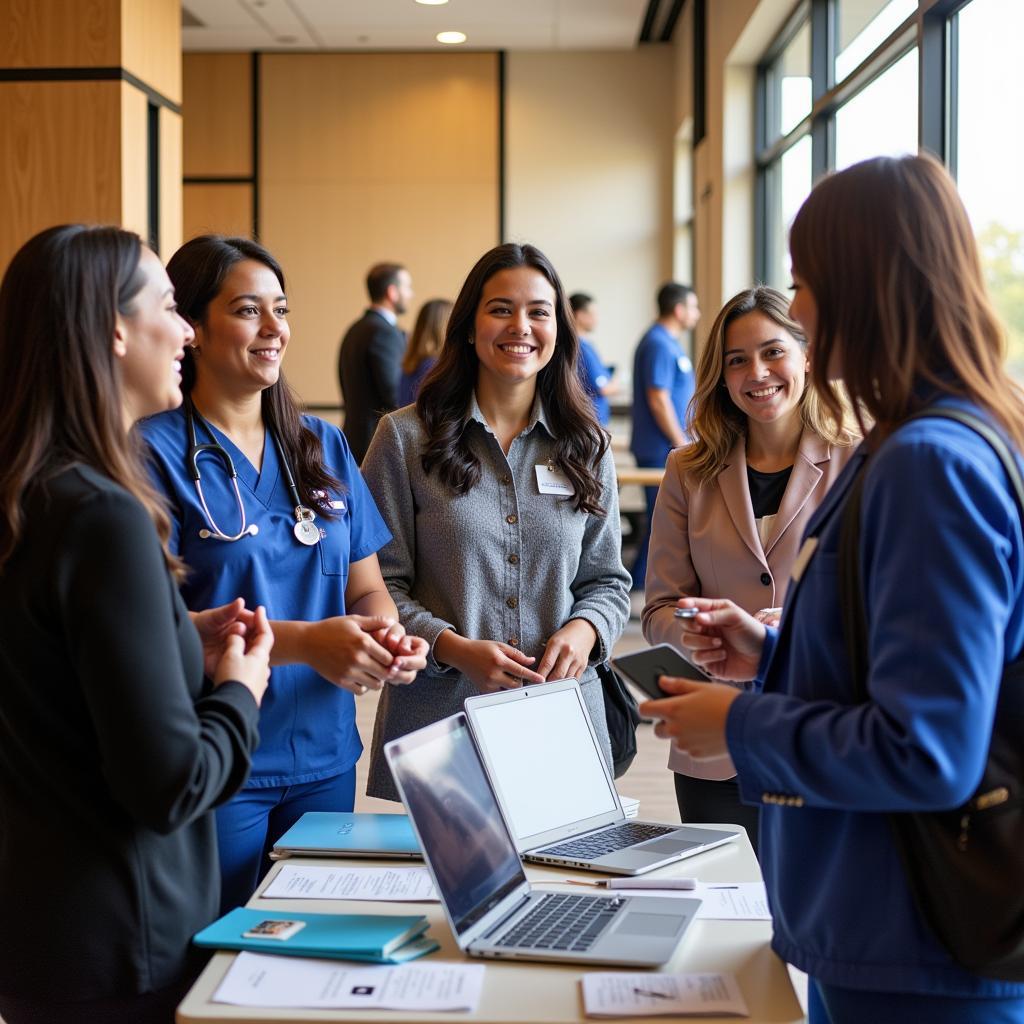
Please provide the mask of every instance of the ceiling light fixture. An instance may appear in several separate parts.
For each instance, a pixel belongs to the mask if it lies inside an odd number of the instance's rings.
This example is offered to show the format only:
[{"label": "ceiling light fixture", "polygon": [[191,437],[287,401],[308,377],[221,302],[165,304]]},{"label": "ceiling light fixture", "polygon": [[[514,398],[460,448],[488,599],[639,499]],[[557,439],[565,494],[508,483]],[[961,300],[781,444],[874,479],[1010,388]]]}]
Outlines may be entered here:
[{"label": "ceiling light fixture", "polygon": [[439,6],[448,3],[448,0],[416,0],[416,2],[422,5],[431,6]]},{"label": "ceiling light fixture", "polygon": [[449,45],[460,44],[466,42],[466,34],[458,31],[445,31],[437,34],[435,39],[440,43]]}]

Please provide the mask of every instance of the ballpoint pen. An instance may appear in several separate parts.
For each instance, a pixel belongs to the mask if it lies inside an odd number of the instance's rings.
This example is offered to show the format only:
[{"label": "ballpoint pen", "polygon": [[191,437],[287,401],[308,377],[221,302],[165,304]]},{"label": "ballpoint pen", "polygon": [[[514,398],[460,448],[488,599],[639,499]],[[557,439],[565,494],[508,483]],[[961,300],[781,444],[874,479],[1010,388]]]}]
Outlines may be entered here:
[{"label": "ballpoint pen", "polygon": [[653,990],[647,990],[634,987],[633,992],[637,995],[660,999],[673,999],[671,995]]},{"label": "ballpoint pen", "polygon": [[698,880],[691,878],[670,878],[666,879],[623,877],[616,878],[592,880],[569,879],[564,880],[569,884],[620,890],[632,889],[637,890],[692,890],[697,888]]}]

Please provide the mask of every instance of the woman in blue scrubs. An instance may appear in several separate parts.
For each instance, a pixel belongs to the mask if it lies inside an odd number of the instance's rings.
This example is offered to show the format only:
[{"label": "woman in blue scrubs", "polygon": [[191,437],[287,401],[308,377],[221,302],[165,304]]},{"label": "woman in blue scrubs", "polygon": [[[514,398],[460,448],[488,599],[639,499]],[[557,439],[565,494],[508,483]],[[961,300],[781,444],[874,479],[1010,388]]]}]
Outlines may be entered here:
[{"label": "woman in blue scrubs", "polygon": [[[972,972],[955,961],[917,907],[889,818],[893,814],[955,809],[970,801],[982,778],[1004,667],[1018,659],[1024,646],[1024,536],[1014,491],[995,452],[976,430],[950,419],[909,417],[943,408],[966,410],[988,423],[1018,455],[1024,447],[1024,405],[1004,366],[1004,332],[988,300],[970,222],[947,171],[929,156],[868,160],[819,183],[797,215],[791,233],[794,296],[790,312],[809,336],[813,382],[828,400],[830,381],[841,380],[871,430],[810,521],[778,629],[767,628],[728,600],[693,599],[701,612],[683,636],[694,657],[723,679],[755,679],[754,691],[665,679],[663,689],[680,696],[641,705],[642,714],[663,719],[657,730],[693,756],[732,755],[744,801],[761,805],[761,858],[773,912],[775,952],[809,974],[811,1024],[1024,1022],[1024,983]],[[839,575],[842,513],[857,478],[863,481],[858,551],[867,640],[863,692],[852,677],[844,635]]]},{"label": "woman in blue scrubs", "polygon": [[267,250],[247,239],[203,236],[186,243],[167,264],[180,309],[196,333],[183,365],[184,406],[146,421],[141,429],[151,449],[154,475],[168,500],[172,518],[171,548],[190,568],[181,591],[189,608],[206,608],[243,595],[248,606],[265,605],[276,636],[271,682],[260,713],[260,741],[247,787],[216,814],[225,910],[244,903],[255,889],[272,843],[307,810],[352,811],[356,766],[362,747],[355,725],[354,697],[389,683],[409,683],[425,664],[426,642],[406,635],[381,575],[376,552],[391,539],[340,430],[317,418],[300,415],[280,369],[290,338],[283,271]]}]

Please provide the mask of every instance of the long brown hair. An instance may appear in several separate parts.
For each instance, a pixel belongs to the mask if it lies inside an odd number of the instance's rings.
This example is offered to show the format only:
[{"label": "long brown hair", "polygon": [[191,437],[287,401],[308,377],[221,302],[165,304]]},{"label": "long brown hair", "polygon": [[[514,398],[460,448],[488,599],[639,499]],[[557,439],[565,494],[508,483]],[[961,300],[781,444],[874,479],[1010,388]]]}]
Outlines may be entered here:
[{"label": "long brown hair", "polygon": [[448,320],[452,309],[452,302],[446,299],[431,299],[424,303],[420,309],[402,361],[401,370],[407,374],[413,374],[425,359],[435,357],[442,347]]},{"label": "long brown hair", "polygon": [[[842,378],[859,418],[871,417],[884,437],[937,393],[965,397],[992,412],[1019,448],[1024,448],[1024,409],[1021,391],[1004,369],[1005,333],[988,297],[973,231],[952,179],[937,159],[926,155],[867,160],[821,181],[795,216],[790,237],[793,271],[810,290],[817,307],[817,331],[813,343],[811,378],[822,389],[831,367]],[[821,391],[823,400],[831,406],[830,392]]]},{"label": "long brown hair", "polygon": [[0,569],[10,557],[24,533],[24,503],[30,488],[76,463],[87,465],[117,483],[139,500],[154,521],[169,569],[180,580],[184,566],[166,548],[171,526],[159,497],[149,482],[137,440],[125,430],[122,381],[113,343],[118,315],[129,318],[135,313],[134,300],[146,282],[140,267],[142,244],[139,236],[119,228],[64,225],[44,230],[25,243],[13,258],[0,285],[0,376],[7,392],[0,406]]},{"label": "long brown hair", "polygon": [[[688,430],[695,440],[680,451],[680,464],[683,470],[691,472],[702,482],[710,481],[723,469],[738,438],[747,432],[748,416],[735,405],[724,385],[724,356],[728,329],[735,321],[753,312],[759,312],[793,337],[802,348],[806,349],[806,340],[802,328],[788,316],[789,298],[764,284],[740,292],[729,300],[718,314],[697,364],[695,392],[688,408]],[[822,401],[815,387],[808,383],[800,399],[799,412],[803,426],[831,444],[845,447],[853,442],[853,436]]]},{"label": "long brown hair", "polygon": [[479,363],[475,348],[469,342],[484,286],[491,277],[503,270],[528,267],[542,274],[555,290],[556,343],[551,361],[539,372],[536,387],[555,439],[555,460],[574,486],[574,509],[603,516],[602,489],[596,469],[610,442],[595,418],[592,403],[584,392],[577,373],[579,342],[561,281],[547,257],[533,246],[505,243],[486,252],[472,268],[453,306],[441,355],[420,389],[415,407],[428,435],[421,460],[425,474],[437,468],[440,479],[457,494],[466,494],[481,478],[480,462],[465,440],[464,421],[476,383]]},{"label": "long brown hair", "polygon": [[[240,261],[251,260],[264,264],[275,274],[283,295],[286,291],[283,271],[275,258],[259,243],[246,238],[205,235],[191,239],[178,249],[167,264],[167,272],[174,286],[179,310],[193,324],[204,324],[210,302],[217,296],[230,269]],[[320,492],[340,491],[345,489],[324,467],[322,446],[318,437],[302,423],[297,400],[281,371],[276,382],[261,393],[263,421],[277,436],[295,469],[296,481],[303,503],[328,519],[338,517],[329,500],[319,496]],[[196,379],[195,359],[191,349],[187,347],[182,366],[184,394],[190,394]]]}]

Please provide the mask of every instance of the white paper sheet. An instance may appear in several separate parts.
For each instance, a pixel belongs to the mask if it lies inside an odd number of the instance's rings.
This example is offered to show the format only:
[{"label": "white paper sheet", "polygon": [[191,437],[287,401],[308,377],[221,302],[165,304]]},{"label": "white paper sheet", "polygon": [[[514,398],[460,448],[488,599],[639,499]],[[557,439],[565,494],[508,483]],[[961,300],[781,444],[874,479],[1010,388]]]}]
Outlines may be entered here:
[{"label": "white paper sheet", "polygon": [[428,871],[419,867],[403,867],[387,868],[332,866],[304,866],[300,864],[285,864],[261,895],[266,898],[311,899],[335,899],[386,901],[408,901],[437,902],[438,898]]},{"label": "white paper sheet", "polygon": [[669,1015],[732,1016],[749,1016],[748,1010],[734,976],[729,974],[654,974],[595,973],[585,974],[581,981],[586,1015],[592,1017],[659,1016]]},{"label": "white paper sheet", "polygon": [[240,952],[212,997],[212,1001],[250,1007],[321,1009],[384,1009],[414,1011],[475,1011],[479,1003],[484,977],[484,966],[443,963],[416,963],[394,966],[355,965],[348,962]]},{"label": "white paper sheet", "polygon": [[736,920],[771,920],[764,882],[700,883],[692,890],[645,888],[641,890],[615,889],[617,895],[666,897],[675,898],[699,898],[702,902],[695,919]]}]

